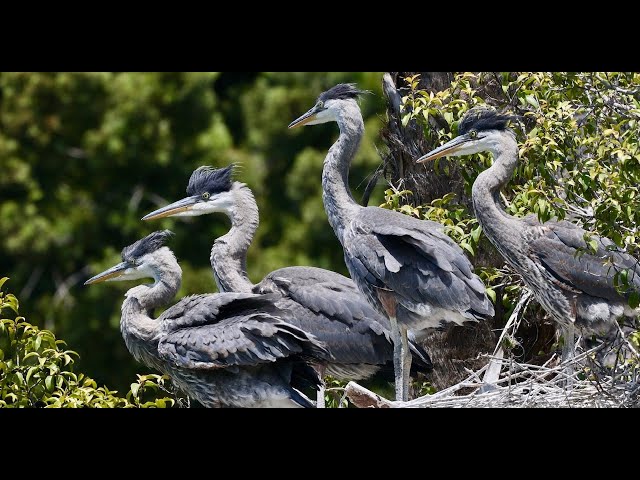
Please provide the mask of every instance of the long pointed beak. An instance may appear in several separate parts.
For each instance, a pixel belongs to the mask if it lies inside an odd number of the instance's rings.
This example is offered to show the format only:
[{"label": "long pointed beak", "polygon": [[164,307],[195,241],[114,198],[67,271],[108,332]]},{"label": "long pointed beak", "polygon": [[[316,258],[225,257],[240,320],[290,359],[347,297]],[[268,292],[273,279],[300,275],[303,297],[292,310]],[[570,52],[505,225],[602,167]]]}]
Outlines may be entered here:
[{"label": "long pointed beak", "polygon": [[453,154],[460,149],[463,145],[472,140],[466,135],[462,135],[455,138],[443,145],[435,149],[423,156],[416,160],[416,163],[422,163],[440,158],[449,155]]},{"label": "long pointed beak", "polygon": [[290,129],[298,127],[307,124],[315,119],[318,112],[317,108],[315,106],[298,118],[289,124],[288,128]]},{"label": "long pointed beak", "polygon": [[161,208],[150,213],[144,216],[141,220],[149,220],[158,219],[175,215],[179,213],[187,211],[192,209],[197,202],[199,197],[195,196],[190,196],[192,197],[187,197]]},{"label": "long pointed beak", "polygon": [[87,285],[99,283],[112,279],[116,278],[122,275],[129,266],[126,262],[123,262],[91,278],[84,283],[84,285]]}]

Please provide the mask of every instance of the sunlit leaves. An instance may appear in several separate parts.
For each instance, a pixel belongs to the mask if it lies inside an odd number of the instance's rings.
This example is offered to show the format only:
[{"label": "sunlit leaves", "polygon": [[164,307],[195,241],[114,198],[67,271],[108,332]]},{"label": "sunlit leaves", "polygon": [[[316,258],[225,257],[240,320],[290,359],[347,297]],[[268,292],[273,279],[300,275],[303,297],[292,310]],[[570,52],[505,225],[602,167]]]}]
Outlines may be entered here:
[{"label": "sunlit leaves", "polygon": [[[418,89],[416,77],[410,79],[410,89],[403,99],[404,114],[424,126],[424,135],[440,144],[455,136],[458,123],[466,111],[476,105],[490,102],[494,107],[520,115],[521,122],[511,122],[519,143],[520,162],[512,179],[502,191],[502,197],[508,212],[516,217],[534,214],[543,222],[552,218],[569,219],[589,231],[609,238],[632,254],[638,255],[640,246],[637,227],[640,223],[640,202],[638,192],[640,181],[640,134],[639,121],[640,73],[557,73],[537,72],[496,74],[491,72],[474,75],[467,73],[457,74],[449,88],[434,95]],[[467,193],[478,174],[490,165],[486,153],[455,159],[463,165],[461,171]],[[499,82],[497,98],[484,95],[484,88],[491,82]],[[451,128],[441,128],[427,119],[433,116],[442,117]],[[586,239],[585,247],[594,253],[598,249],[594,240]],[[616,279],[624,288],[624,277],[618,272]],[[443,219],[448,215],[439,213],[436,217]],[[628,300],[635,303],[637,295]],[[448,203],[457,209],[455,201]]]},{"label": "sunlit leaves", "polygon": [[[160,375],[139,375],[136,383],[131,384],[131,390],[124,398],[104,387],[98,387],[95,381],[73,371],[75,360],[78,356],[76,352],[64,349],[66,343],[58,339],[49,331],[40,329],[26,322],[23,317],[18,316],[14,319],[4,318],[0,320],[0,407],[115,408],[167,408],[176,405],[171,393],[167,386],[168,378]],[[17,301],[13,295],[0,291],[0,314],[10,310],[18,314]],[[3,277],[0,281],[0,288],[7,279]]]}]

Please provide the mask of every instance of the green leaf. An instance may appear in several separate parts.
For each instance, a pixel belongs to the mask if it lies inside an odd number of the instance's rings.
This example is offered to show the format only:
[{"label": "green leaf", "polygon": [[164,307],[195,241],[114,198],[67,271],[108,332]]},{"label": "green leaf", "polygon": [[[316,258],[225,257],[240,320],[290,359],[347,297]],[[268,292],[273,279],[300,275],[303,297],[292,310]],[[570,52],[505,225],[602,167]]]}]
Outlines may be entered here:
[{"label": "green leaf", "polygon": [[630,294],[628,303],[631,308],[634,309],[638,308],[639,305],[640,307],[640,294],[636,291],[634,291]]},{"label": "green leaf", "polygon": [[0,290],[4,284],[8,279],[9,281],[9,277],[4,277],[0,278]]},{"label": "green leaf", "polygon": [[479,239],[482,232],[482,228],[479,224],[478,227],[472,230],[471,233],[471,237],[476,244],[479,242]]},{"label": "green leaf", "polygon": [[35,366],[34,366],[30,368],[29,369],[26,376],[26,383],[29,384],[29,381],[33,374],[39,371],[39,367]]},{"label": "green leaf", "polygon": [[45,386],[48,392],[52,392],[54,389],[54,385],[55,377],[53,376],[47,376],[45,379]]},{"label": "green leaf", "polygon": [[536,98],[532,95],[526,95],[525,99],[527,100],[525,101],[536,108],[539,108],[539,104]]},{"label": "green leaf", "polygon": [[473,248],[466,242],[462,242],[460,245],[463,249],[467,250],[472,256],[475,256],[475,253]]},{"label": "green leaf", "polygon": [[496,302],[496,292],[491,288],[490,287],[486,287],[486,293],[487,295],[495,305]]},{"label": "green leaf", "polygon": [[132,392],[133,397],[138,398],[138,393],[140,386],[140,384],[136,383],[132,383],[130,386],[131,394]]}]

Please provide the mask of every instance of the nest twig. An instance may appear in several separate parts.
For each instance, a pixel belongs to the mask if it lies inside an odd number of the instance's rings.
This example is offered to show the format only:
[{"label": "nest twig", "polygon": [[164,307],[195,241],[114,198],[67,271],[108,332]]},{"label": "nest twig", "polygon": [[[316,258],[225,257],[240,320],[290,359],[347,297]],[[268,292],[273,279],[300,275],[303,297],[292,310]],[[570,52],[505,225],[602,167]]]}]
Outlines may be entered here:
[{"label": "nest twig", "polygon": [[[636,351],[620,329],[615,342],[608,342],[580,353],[570,360],[561,363],[554,354],[543,366],[518,362],[503,343],[504,338],[512,337],[519,323],[518,317],[524,310],[532,294],[525,288],[518,304],[506,325],[492,355],[483,355],[490,361],[478,371],[468,371],[469,376],[457,384],[436,393],[405,402],[387,400],[353,382],[347,385],[345,393],[355,406],[363,408],[397,408],[528,407],[640,407],[640,359]],[[603,351],[608,347],[617,360],[613,366],[605,366],[597,359],[604,358]],[[463,390],[468,393],[460,394]]]}]

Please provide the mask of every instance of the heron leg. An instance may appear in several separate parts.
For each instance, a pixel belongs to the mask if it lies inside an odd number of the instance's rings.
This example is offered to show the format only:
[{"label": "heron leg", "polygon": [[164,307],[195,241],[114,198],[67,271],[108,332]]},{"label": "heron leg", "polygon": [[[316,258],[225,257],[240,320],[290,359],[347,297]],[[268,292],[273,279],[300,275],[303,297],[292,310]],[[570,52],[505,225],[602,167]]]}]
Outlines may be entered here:
[{"label": "heron leg", "polygon": [[385,288],[377,288],[377,295],[390,321],[391,327],[391,334],[394,347],[394,353],[393,357],[394,361],[395,391],[397,401],[408,401],[408,394],[410,367],[412,359],[408,344],[407,332],[407,328],[397,323],[397,300],[393,291]]},{"label": "heron leg", "polygon": [[402,389],[402,397],[403,401],[408,401],[409,399],[410,373],[412,357],[409,347],[407,328],[403,326],[400,326],[401,344],[402,348],[401,351],[402,365],[401,369]]},{"label": "heron leg", "polygon": [[317,369],[318,375],[320,379],[321,384],[318,388],[317,395],[316,408],[326,408],[325,401],[325,396],[326,384],[324,378],[325,370],[325,366],[318,366]]},{"label": "heron leg", "polygon": [[392,339],[394,346],[394,357],[395,391],[397,401],[408,401],[409,377],[412,358],[410,353],[407,335],[407,330],[404,326],[399,326],[395,317],[390,317]]},{"label": "heron leg", "polygon": [[569,387],[573,384],[574,366],[573,362],[575,358],[575,328],[573,324],[568,325],[563,325],[562,328],[563,340],[562,361],[567,363],[565,371],[567,378],[565,386]]}]

